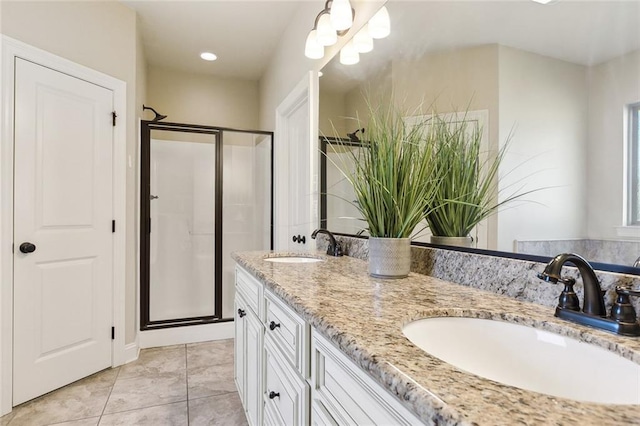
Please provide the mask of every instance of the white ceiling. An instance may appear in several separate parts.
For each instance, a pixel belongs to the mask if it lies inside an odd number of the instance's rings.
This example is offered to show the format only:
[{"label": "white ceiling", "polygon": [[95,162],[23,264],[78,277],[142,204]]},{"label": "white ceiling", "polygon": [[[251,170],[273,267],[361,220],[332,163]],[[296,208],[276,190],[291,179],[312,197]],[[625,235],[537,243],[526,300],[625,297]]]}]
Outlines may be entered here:
[{"label": "white ceiling", "polygon": [[[323,84],[347,87],[366,77],[391,59],[419,57],[428,52],[472,45],[498,43],[585,65],[595,64],[640,48],[640,0],[614,1],[558,0],[548,5],[540,5],[529,0],[471,1],[445,0],[390,0],[387,6],[392,20],[392,33],[388,39],[376,40],[374,52],[362,56],[359,65],[345,67],[332,61],[327,68],[328,75]],[[301,2],[310,0],[191,0],[174,1],[152,0],[122,0],[138,13],[147,62],[153,66],[227,77],[256,80],[261,77],[283,33]],[[205,62],[198,57],[204,50],[216,53],[220,59],[214,62]],[[323,5],[323,0],[317,0],[319,12]]]},{"label": "white ceiling", "polygon": [[[176,1],[142,0],[122,0],[124,4],[136,10],[139,18],[147,63],[153,66],[198,73],[252,80],[259,80],[284,31],[292,18],[301,1],[243,0]],[[211,62],[202,61],[199,56],[202,51],[210,51],[218,55],[218,60]]]},{"label": "white ceiling", "polygon": [[580,64],[589,65],[600,63],[629,52],[640,49],[640,0],[614,1],[584,1],[558,0],[552,4],[542,5],[528,0],[474,1],[410,1],[390,0],[387,6],[391,18],[392,30],[390,37],[383,40],[375,40],[374,52],[362,55],[360,63],[353,66],[340,65],[336,58],[327,65],[322,82],[323,87],[330,87],[337,91],[347,90],[376,71],[393,59],[419,58],[426,53],[468,46],[497,43]]}]

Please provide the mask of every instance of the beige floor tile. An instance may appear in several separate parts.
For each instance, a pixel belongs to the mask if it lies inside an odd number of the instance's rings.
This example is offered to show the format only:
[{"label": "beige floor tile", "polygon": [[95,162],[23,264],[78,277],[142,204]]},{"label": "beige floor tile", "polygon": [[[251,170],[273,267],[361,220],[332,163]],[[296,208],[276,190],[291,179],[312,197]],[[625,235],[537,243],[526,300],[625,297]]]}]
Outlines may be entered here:
[{"label": "beige floor tile", "polygon": [[187,400],[186,373],[183,371],[175,373],[156,376],[149,375],[125,379],[118,378],[113,388],[105,409],[104,413],[112,413],[183,401]]},{"label": "beige floor tile", "polygon": [[100,419],[100,417],[91,417],[93,418],[71,421],[70,422],[56,423],[50,426],[97,426]]},{"label": "beige floor tile", "polygon": [[234,361],[234,339],[226,339],[217,341],[199,343],[187,345],[187,364],[188,368],[195,367],[218,364],[226,364]]},{"label": "beige floor tile", "polygon": [[99,424],[101,426],[162,426],[187,426],[188,422],[187,407],[187,401],[176,403],[134,410],[112,414],[103,415]]},{"label": "beige floor tile", "polygon": [[234,363],[226,364],[213,365],[188,368],[188,390],[190,399],[216,395],[237,391],[234,380]]},{"label": "beige floor tile", "polygon": [[12,412],[13,418],[8,424],[12,426],[27,425],[27,426],[46,425],[87,418],[101,415],[106,403],[113,384],[118,374],[118,368],[114,369],[107,369],[28,402],[15,407]]},{"label": "beige floor tile", "polygon": [[156,376],[168,373],[183,372],[186,367],[186,352],[185,345],[171,346],[167,349],[161,348],[146,349],[140,352],[139,358],[135,361],[122,366],[118,379],[124,379],[146,376]]},{"label": "beige floor tile", "polygon": [[1,417],[0,418],[0,426],[7,426],[9,423],[13,418],[15,416],[16,410],[14,409],[13,411]]},{"label": "beige floor tile", "polygon": [[238,395],[236,392],[222,395],[197,399],[189,401],[189,426],[215,425],[234,426],[247,425],[246,418]]}]

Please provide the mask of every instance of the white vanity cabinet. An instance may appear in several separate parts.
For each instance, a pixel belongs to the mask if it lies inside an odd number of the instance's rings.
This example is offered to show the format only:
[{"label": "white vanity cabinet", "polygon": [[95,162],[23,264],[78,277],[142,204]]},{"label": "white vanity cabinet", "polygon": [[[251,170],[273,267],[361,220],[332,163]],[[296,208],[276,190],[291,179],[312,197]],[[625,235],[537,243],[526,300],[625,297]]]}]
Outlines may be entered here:
[{"label": "white vanity cabinet", "polygon": [[423,423],[362,370],[350,359],[314,329],[312,333],[311,354],[312,415],[311,424],[320,425],[334,424],[341,425],[411,425]]},{"label": "white vanity cabinet", "polygon": [[418,424],[423,423],[330,342],[311,327],[283,301],[238,265],[236,269],[235,324],[235,380],[250,425],[274,425],[295,426],[299,425]]},{"label": "white vanity cabinet", "polygon": [[263,422],[263,402],[262,398],[263,378],[263,368],[264,327],[261,318],[263,314],[263,285],[241,268],[236,268],[235,317],[235,355],[234,359],[235,367],[234,375],[239,395],[246,413],[248,423],[253,426],[260,426]]}]

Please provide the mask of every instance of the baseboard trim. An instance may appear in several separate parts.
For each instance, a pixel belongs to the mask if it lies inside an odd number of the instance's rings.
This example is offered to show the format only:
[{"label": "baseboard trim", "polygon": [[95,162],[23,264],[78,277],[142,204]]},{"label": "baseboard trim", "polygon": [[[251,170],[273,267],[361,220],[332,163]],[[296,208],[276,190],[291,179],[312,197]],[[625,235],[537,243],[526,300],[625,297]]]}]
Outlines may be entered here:
[{"label": "baseboard trim", "polygon": [[219,323],[198,325],[183,327],[167,328],[163,329],[143,331],[139,332],[139,346],[141,349],[154,347],[165,346],[180,344],[194,343],[213,340],[229,339],[234,337],[234,321]]},{"label": "baseboard trim", "polygon": [[124,352],[123,356],[125,364],[134,361],[138,359],[140,348],[137,341],[132,343],[125,345]]}]

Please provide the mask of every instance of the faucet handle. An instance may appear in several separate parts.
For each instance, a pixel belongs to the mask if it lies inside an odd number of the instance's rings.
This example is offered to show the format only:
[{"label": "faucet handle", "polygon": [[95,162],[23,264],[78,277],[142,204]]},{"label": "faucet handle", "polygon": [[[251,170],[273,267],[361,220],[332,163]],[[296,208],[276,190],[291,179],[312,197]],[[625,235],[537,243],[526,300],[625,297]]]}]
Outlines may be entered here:
[{"label": "faucet handle", "polygon": [[616,286],[615,290],[616,292],[616,300],[611,309],[611,318],[617,322],[628,323],[636,323],[636,312],[630,301],[630,296],[639,297],[640,295],[640,291],[631,289],[630,287]]},{"label": "faucet handle", "polygon": [[572,278],[568,277],[569,278],[561,278],[558,280],[564,284],[564,288],[559,297],[558,303],[558,307],[575,311],[580,311],[579,301],[578,297],[573,288],[576,281]]}]

